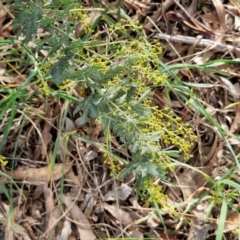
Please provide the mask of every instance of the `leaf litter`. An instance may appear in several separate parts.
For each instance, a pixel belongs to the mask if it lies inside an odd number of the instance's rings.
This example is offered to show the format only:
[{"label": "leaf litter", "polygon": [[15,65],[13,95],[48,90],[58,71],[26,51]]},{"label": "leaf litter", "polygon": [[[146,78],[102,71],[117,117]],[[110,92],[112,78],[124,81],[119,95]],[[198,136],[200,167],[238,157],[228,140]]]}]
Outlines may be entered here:
[{"label": "leaf litter", "polygon": [[[7,143],[1,151],[10,160],[15,147],[21,149],[10,167],[2,167],[2,171],[18,183],[22,190],[21,194],[14,188],[14,209],[15,219],[8,228],[9,207],[4,202],[3,194],[1,189],[0,225],[5,233],[5,239],[15,239],[20,236],[24,239],[94,239],[101,237],[116,237],[121,236],[142,238],[147,237],[167,239],[210,239],[216,229],[220,210],[218,204],[212,208],[210,198],[205,197],[207,193],[211,195],[209,178],[218,179],[234,165],[234,161],[227,145],[219,136],[215,128],[209,125],[205,118],[192,111],[191,107],[172,92],[170,92],[173,111],[187,121],[192,122],[198,136],[198,142],[192,150],[194,157],[187,163],[191,168],[181,166],[176,169],[174,176],[169,176],[172,184],[159,183],[164,187],[168,202],[175,206],[176,213],[163,214],[161,221],[156,215],[154,206],[146,206],[144,202],[136,198],[136,193],[131,181],[123,182],[111,178],[102,158],[100,149],[71,138],[66,137],[69,132],[77,131],[90,140],[101,143],[103,135],[102,125],[95,125],[91,119],[84,120],[81,115],[75,120],[69,107],[67,118],[63,116],[65,104],[42,96],[36,96],[24,104],[32,109],[38,109],[29,115],[30,120],[23,121],[23,116],[17,115]],[[158,38],[165,50],[161,58],[167,65],[187,63],[204,64],[209,61],[226,57],[233,59],[239,57],[239,7],[232,1],[223,4],[220,0],[202,3],[202,9],[197,8],[196,1],[185,1],[184,5],[180,2],[166,0],[161,3],[157,1],[128,1],[122,6],[132,19],[140,21],[149,39]],[[210,114],[222,127],[230,132],[227,139],[234,152],[239,153],[239,127],[240,121],[239,112],[239,66],[226,62],[220,66],[212,67],[218,70],[227,73],[227,77],[187,67],[177,73],[177,77],[188,84],[194,84],[193,90],[206,109],[215,109]],[[11,89],[20,85],[24,77],[18,62],[8,63],[8,56],[1,56],[0,73],[1,89]],[[0,12],[0,35],[2,39],[15,36],[12,27],[12,15],[6,4]],[[224,226],[226,240],[236,237],[234,230],[239,227],[239,215],[232,208],[229,213]],[[161,107],[170,106],[165,92],[155,89],[155,103]],[[54,153],[54,143],[59,138],[58,160],[52,168],[50,161]],[[86,26],[82,23],[77,23],[74,34],[78,38],[83,36]],[[87,21],[96,23],[102,12],[90,11]],[[15,52],[18,46],[9,44],[1,47],[1,51],[7,53],[11,50]],[[10,116],[9,112],[2,121],[0,131],[3,132]],[[111,3],[104,1],[106,6],[114,10],[118,9],[119,3]],[[6,186],[10,180],[1,176],[1,187]],[[14,144],[16,131],[22,131],[18,142]],[[231,207],[238,205],[238,196],[232,199]],[[240,183],[237,170],[233,178],[236,183]],[[128,157],[128,150],[124,149],[123,156]],[[119,147],[116,138],[112,146]],[[30,86],[29,90],[34,93],[34,87]],[[236,106],[228,107],[235,102]],[[2,100],[5,94],[1,93]],[[64,122],[66,127],[61,127]],[[64,194],[59,193],[64,189]]]}]

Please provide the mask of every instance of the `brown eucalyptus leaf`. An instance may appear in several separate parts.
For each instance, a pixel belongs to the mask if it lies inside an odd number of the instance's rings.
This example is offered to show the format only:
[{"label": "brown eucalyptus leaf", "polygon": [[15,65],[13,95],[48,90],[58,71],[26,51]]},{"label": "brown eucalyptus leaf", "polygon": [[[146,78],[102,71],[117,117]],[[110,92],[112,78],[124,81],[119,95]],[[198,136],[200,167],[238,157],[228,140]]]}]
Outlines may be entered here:
[{"label": "brown eucalyptus leaf", "polygon": [[119,206],[115,205],[110,205],[106,203],[103,203],[103,206],[105,210],[106,210],[114,217],[119,221],[125,226],[126,226],[132,223],[133,222],[131,217],[129,213],[121,209]]},{"label": "brown eucalyptus leaf", "polygon": [[74,123],[77,128],[79,128],[85,125],[86,124],[86,120],[85,122],[84,119],[82,116],[78,118],[74,121]]},{"label": "brown eucalyptus leaf", "polygon": [[190,5],[188,6],[187,11],[191,16],[195,15],[197,9],[198,1],[196,0],[192,0]]},{"label": "brown eucalyptus leaf", "polygon": [[67,163],[65,164],[55,164],[52,170],[49,165],[48,166],[40,168],[29,168],[25,169],[21,167],[19,167],[15,170],[13,172],[9,172],[5,170],[5,174],[6,173],[11,176],[14,180],[18,181],[22,181],[24,180],[28,182],[29,184],[38,185],[43,183],[47,183],[51,180],[57,180],[59,179],[71,169],[72,165],[72,163]]},{"label": "brown eucalyptus leaf", "polygon": [[209,51],[202,53],[193,58],[193,61],[198,64],[203,64],[209,61],[213,55],[215,53],[212,51]]},{"label": "brown eucalyptus leaf", "polygon": [[113,190],[107,193],[104,198],[105,201],[116,201],[117,199],[120,200],[125,201],[129,196],[131,194],[132,188],[130,188],[127,184],[123,184],[118,188]]},{"label": "brown eucalyptus leaf", "polygon": [[151,228],[156,228],[158,225],[159,227],[159,225],[161,221],[155,214],[152,214],[147,220],[147,226],[149,226]]},{"label": "brown eucalyptus leaf", "polygon": [[98,153],[96,151],[92,150],[88,152],[84,155],[84,161],[88,162],[98,157]]},{"label": "brown eucalyptus leaf", "polygon": [[237,88],[229,81],[231,80],[228,80],[228,79],[224,77],[220,77],[220,78],[223,83],[227,88],[231,94],[234,98],[238,98],[239,96],[239,92]]},{"label": "brown eucalyptus leaf", "polygon": [[[6,70],[6,64],[4,63],[0,63],[0,73],[1,79],[2,81],[2,77]],[[7,78],[8,78],[8,77],[7,76]]]},{"label": "brown eucalyptus leaf", "polygon": [[132,1],[134,0],[125,0],[125,3],[130,6],[136,10],[140,10],[138,9],[145,10],[150,9],[150,7],[147,3],[136,0]]},{"label": "brown eucalyptus leaf", "polygon": [[143,233],[138,230],[134,230],[130,232],[130,237],[136,239],[144,239],[144,237]]},{"label": "brown eucalyptus leaf", "polygon": [[0,36],[2,36],[1,33],[2,35],[3,25],[3,24],[6,18],[7,14],[7,12],[5,12],[5,11],[1,9],[0,12]]},{"label": "brown eucalyptus leaf", "polygon": [[64,133],[70,132],[75,130],[76,128],[76,127],[74,123],[70,118],[66,117],[65,128],[64,129]]},{"label": "brown eucalyptus leaf", "polygon": [[3,231],[4,236],[4,240],[15,240],[14,236],[14,232],[11,230],[6,226],[5,229],[4,233]]},{"label": "brown eucalyptus leaf", "polygon": [[87,217],[88,215],[89,217],[92,212],[93,208],[95,205],[97,201],[96,200],[93,194],[91,193],[87,193],[83,202],[81,205],[82,212],[83,210],[84,212],[84,213]]},{"label": "brown eucalyptus leaf", "polygon": [[[153,13],[150,18],[151,19],[147,19],[145,24],[144,25],[144,29],[146,32],[153,31],[154,27],[154,23],[155,23],[160,19],[161,15],[161,11],[159,10],[158,10],[154,12]],[[139,13],[140,18],[142,17],[141,13],[140,15]],[[139,20],[138,18],[137,20]]]},{"label": "brown eucalyptus leaf", "polygon": [[134,208],[136,208],[136,210],[134,211],[141,212],[142,214],[143,210],[141,206],[138,202],[135,196],[134,197],[130,197],[129,200]]},{"label": "brown eucalyptus leaf", "polygon": [[228,140],[231,145],[239,145],[240,143],[240,141],[236,138],[229,138]]},{"label": "brown eucalyptus leaf", "polygon": [[55,222],[56,224],[56,220],[53,215],[53,211],[55,206],[54,201],[53,194],[50,188],[49,189],[45,183],[45,185],[43,189],[44,198],[46,211],[45,218],[45,224],[46,228],[48,231],[51,230],[52,227],[53,229]]},{"label": "brown eucalyptus leaf", "polygon": [[[44,126],[40,137],[39,138],[37,145],[33,154],[35,160],[39,160],[39,159],[41,155],[41,159],[45,159],[46,155],[47,157],[47,152],[48,146],[51,142],[52,138],[52,133],[51,135],[50,131],[52,128],[52,124],[56,121],[53,119],[51,120],[45,120],[44,122]],[[52,118],[52,110],[48,105],[47,109],[45,118],[50,119]],[[45,109],[45,104],[44,107]]]},{"label": "brown eucalyptus leaf", "polygon": [[65,174],[65,181],[66,181],[73,185],[77,187],[81,187],[82,186],[79,180],[79,179],[74,173],[71,167],[70,171]]},{"label": "brown eucalyptus leaf", "polygon": [[44,185],[37,185],[35,189],[33,194],[33,198],[34,200],[39,198],[43,192],[44,188]]},{"label": "brown eucalyptus leaf", "polygon": [[224,32],[225,30],[225,13],[226,15],[225,10],[223,4],[221,0],[212,0],[213,3],[216,9],[217,15],[218,15],[218,19],[220,24],[220,30]]},{"label": "brown eucalyptus leaf", "polygon": [[68,240],[77,240],[77,239],[72,233],[68,238]]},{"label": "brown eucalyptus leaf", "polygon": [[234,18],[234,29],[238,31],[240,30],[240,17],[235,15]]},{"label": "brown eucalyptus leaf", "polygon": [[[20,225],[14,222],[11,222],[10,227],[11,228],[7,230],[10,230],[16,234],[21,235],[23,240],[31,240],[31,239],[28,235],[27,231]],[[7,219],[4,219],[0,218],[0,223],[4,225],[5,226],[7,226],[8,222],[7,223]],[[11,235],[10,231],[9,234]]]},{"label": "brown eucalyptus leaf", "polygon": [[58,236],[57,240],[68,240],[70,235],[72,231],[70,222],[66,220],[65,219],[63,226],[63,230],[62,228],[61,234],[62,235]]},{"label": "brown eucalyptus leaf", "polygon": [[200,240],[207,239],[207,237],[208,231],[212,229],[213,227],[209,224],[203,224],[205,225],[200,224],[198,220],[193,218],[191,220],[190,227],[191,225],[187,240]]},{"label": "brown eucalyptus leaf", "polygon": [[[60,146],[57,152],[57,154],[63,162],[66,155],[71,153],[75,146],[74,146],[72,137],[70,135],[70,138],[62,138],[60,141]],[[63,131],[65,133],[71,132],[75,130],[76,128],[75,124],[74,123],[70,118],[66,117],[65,127]]]},{"label": "brown eucalyptus leaf", "polygon": [[197,219],[201,219],[202,220],[206,218],[207,216],[207,211],[209,206],[209,202],[205,202],[201,203],[197,204],[197,205],[192,211],[194,215],[195,215]]},{"label": "brown eucalyptus leaf", "polygon": [[92,240],[96,239],[96,237],[91,228],[91,226],[87,218],[76,204],[72,202],[71,198],[68,196],[63,195],[62,199],[64,203],[69,211],[71,218],[73,218],[76,222],[76,226],[81,240]]},{"label": "brown eucalyptus leaf", "polygon": [[22,227],[24,227],[31,239],[32,240],[38,240],[38,238],[35,234],[32,228],[32,227],[29,222],[24,222],[20,225],[22,225]]},{"label": "brown eucalyptus leaf", "polygon": [[232,214],[230,217],[229,216],[225,223],[224,228],[224,232],[228,232],[240,227],[240,221],[239,214],[237,213]]},{"label": "brown eucalyptus leaf", "polygon": [[236,114],[234,119],[232,123],[230,128],[230,132],[233,133],[237,131],[239,129],[240,125],[240,105],[237,105],[236,110]]},{"label": "brown eucalyptus leaf", "polygon": [[103,126],[104,125],[100,124],[98,125],[94,128],[92,133],[91,136],[91,140],[97,140],[97,139],[103,130]]}]

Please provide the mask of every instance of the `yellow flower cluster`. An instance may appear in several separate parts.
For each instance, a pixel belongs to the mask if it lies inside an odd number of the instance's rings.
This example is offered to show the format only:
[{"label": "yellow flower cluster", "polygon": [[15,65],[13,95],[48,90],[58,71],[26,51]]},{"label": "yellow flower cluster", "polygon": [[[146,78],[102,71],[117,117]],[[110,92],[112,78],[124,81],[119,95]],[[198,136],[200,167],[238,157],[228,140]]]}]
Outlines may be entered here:
[{"label": "yellow flower cluster", "polygon": [[45,94],[46,98],[47,97],[51,94],[51,90],[49,88],[47,81],[42,80],[39,85],[39,91]]},{"label": "yellow flower cluster", "polygon": [[89,33],[90,34],[94,31],[91,28],[92,23],[90,19],[90,18],[85,10],[80,8],[75,8],[77,9],[72,9],[72,11],[70,11],[69,17],[73,19],[78,20],[78,22],[84,25],[84,29],[85,33]]},{"label": "yellow flower cluster", "polygon": [[4,156],[0,155],[0,164],[3,164],[1,165],[6,166],[8,162]]},{"label": "yellow flower cluster", "polygon": [[155,202],[156,203],[160,204],[160,206],[166,210],[167,208],[170,212],[168,213],[172,213],[173,210],[171,205],[167,202],[167,197],[162,192],[162,187],[158,184],[153,182],[153,181],[150,177],[146,179],[145,183],[145,187],[146,191],[143,193],[141,197],[143,201],[145,201],[147,206]]},{"label": "yellow flower cluster", "polygon": [[[120,88],[123,93],[127,94],[131,87],[135,86],[136,90],[130,102],[125,98],[121,101],[119,100],[117,107],[114,102],[112,105],[116,107],[112,115],[114,117],[125,115],[127,117],[137,118],[136,125],[140,127],[138,129],[142,136],[150,135],[156,132],[159,132],[159,139],[163,140],[165,144],[177,146],[179,148],[179,152],[183,152],[185,159],[189,159],[191,157],[189,151],[193,144],[195,137],[192,133],[190,126],[182,124],[180,118],[174,117],[174,113],[170,112],[166,113],[158,108],[152,106],[151,101],[147,96],[142,99],[142,104],[145,108],[150,110],[151,114],[141,120],[139,114],[133,111],[134,107],[139,101],[139,100],[149,89],[148,83],[151,83],[152,87],[159,85],[163,85],[168,80],[165,76],[164,77],[156,66],[158,57],[162,53],[162,49],[158,41],[153,41],[152,43],[148,43],[145,38],[141,38],[131,41],[125,40],[124,43],[117,41],[114,52],[106,56],[97,54],[92,56],[89,60],[88,64],[94,67],[98,67],[102,73],[106,73],[114,66],[123,66],[123,69],[116,75],[101,86],[106,89]],[[151,157],[150,161],[163,167],[167,165],[169,158],[163,153],[156,154],[149,149],[148,152]],[[143,148],[147,141],[148,142],[148,146],[156,149],[157,146],[160,150],[160,145],[154,140],[142,137]],[[127,24],[123,27],[122,23],[118,23],[109,29],[110,33],[125,29],[130,26]],[[128,133],[133,134],[136,129],[129,126]],[[160,156],[164,161],[159,161]],[[110,55],[110,59],[106,57]],[[110,60],[112,56],[114,60]],[[117,95],[118,91],[114,94]]]},{"label": "yellow flower cluster", "polygon": [[72,81],[68,79],[65,80],[60,84],[59,89],[63,91],[64,90],[67,92],[71,92],[71,90],[72,90],[77,86],[77,82],[76,81]]},{"label": "yellow flower cluster", "polygon": [[[39,91],[45,94],[46,98],[47,97],[51,94],[51,90],[48,85],[47,80],[46,81],[43,77],[42,79],[41,77],[39,87]],[[43,76],[48,72],[52,65],[50,61],[46,61],[44,65],[43,63],[39,68],[39,75],[42,76]]]}]

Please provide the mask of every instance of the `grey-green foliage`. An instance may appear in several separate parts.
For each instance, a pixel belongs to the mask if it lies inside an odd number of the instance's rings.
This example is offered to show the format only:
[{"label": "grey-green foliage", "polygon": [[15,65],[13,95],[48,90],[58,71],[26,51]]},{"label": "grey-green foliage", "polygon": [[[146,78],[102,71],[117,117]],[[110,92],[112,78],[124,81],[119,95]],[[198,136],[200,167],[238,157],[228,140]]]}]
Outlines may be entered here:
[{"label": "grey-green foliage", "polygon": [[19,33],[23,33],[25,37],[24,42],[27,43],[36,35],[37,31],[37,30],[41,25],[41,20],[43,16],[43,13],[40,7],[38,6],[34,6],[33,8],[20,11],[16,17],[17,17],[18,21],[14,21],[14,26],[13,24],[14,30],[20,29],[21,27],[21,31],[19,31]]},{"label": "grey-green foliage", "polygon": [[[192,136],[187,126],[182,127],[180,132],[177,127],[169,126],[163,122],[168,117],[173,119],[170,114],[163,117],[162,112],[152,108],[150,101],[146,100],[152,92],[152,88],[156,85],[165,83],[165,79],[162,75],[157,52],[161,50],[153,49],[152,45],[145,39],[141,40],[130,40],[119,41],[115,39],[112,45],[105,41],[88,38],[89,32],[80,39],[74,39],[68,29],[73,29],[74,23],[68,20],[69,10],[79,6],[79,2],[72,0],[53,0],[49,5],[44,1],[18,1],[12,5],[18,13],[14,22],[14,29],[25,36],[24,43],[34,40],[37,44],[35,51],[47,49],[48,53],[46,57],[37,59],[43,68],[50,58],[51,66],[44,73],[44,79],[50,79],[58,86],[64,84],[64,80],[76,81],[78,88],[88,89],[88,94],[76,103],[74,114],[82,110],[82,123],[86,122],[88,117],[98,118],[109,135],[114,134],[120,137],[123,146],[131,150],[132,161],[121,176],[124,177],[134,171],[137,175],[140,186],[144,184],[144,179],[150,176],[164,176],[163,168],[167,167],[165,160],[171,159],[167,151],[163,152],[158,142],[161,137],[171,143],[180,135],[187,145],[191,145],[188,139]],[[43,27],[48,33],[43,39],[35,39],[36,34],[39,27]],[[179,149],[186,152],[188,147],[182,146],[176,142]],[[102,15],[102,19],[110,19],[106,10]],[[114,28],[118,23],[111,23],[109,27]],[[96,23],[92,23],[92,30],[96,27]],[[127,31],[123,27],[120,33]],[[147,82],[149,78],[153,86]],[[103,50],[95,50],[103,47]],[[54,26],[56,21],[58,25]],[[173,125],[178,123],[174,121]]]}]

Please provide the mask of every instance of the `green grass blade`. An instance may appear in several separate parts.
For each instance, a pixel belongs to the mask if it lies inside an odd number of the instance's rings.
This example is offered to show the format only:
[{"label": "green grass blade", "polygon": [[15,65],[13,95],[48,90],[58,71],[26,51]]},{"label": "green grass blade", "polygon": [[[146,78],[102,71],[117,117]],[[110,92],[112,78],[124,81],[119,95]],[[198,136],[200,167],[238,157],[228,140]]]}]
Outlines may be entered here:
[{"label": "green grass blade", "polygon": [[219,218],[218,227],[217,231],[216,240],[222,240],[223,236],[225,222],[226,220],[228,207],[227,204],[225,197],[223,197],[221,210]]}]

